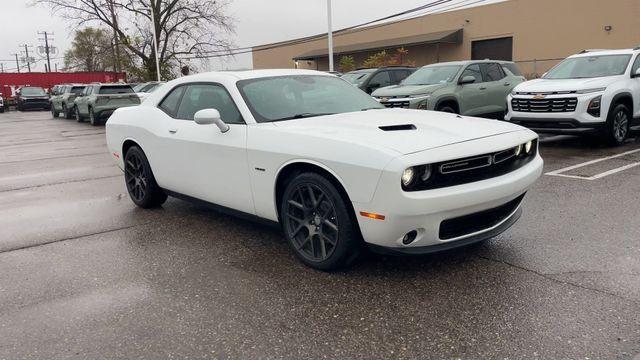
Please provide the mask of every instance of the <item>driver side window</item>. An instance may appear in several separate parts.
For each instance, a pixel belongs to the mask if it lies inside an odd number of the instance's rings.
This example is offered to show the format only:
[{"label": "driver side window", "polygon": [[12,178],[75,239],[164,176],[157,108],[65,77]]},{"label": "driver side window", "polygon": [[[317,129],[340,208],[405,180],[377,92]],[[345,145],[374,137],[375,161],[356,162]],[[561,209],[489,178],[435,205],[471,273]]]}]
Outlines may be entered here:
[{"label": "driver side window", "polygon": [[189,120],[193,120],[195,113],[201,110],[212,108],[219,111],[222,121],[228,124],[244,124],[242,117],[226,89],[219,85],[209,84],[193,84],[187,86],[182,97],[176,116],[178,119]]},{"label": "driver side window", "polygon": [[390,86],[392,82],[390,76],[390,72],[388,71],[382,71],[373,76],[373,78],[369,81],[370,86],[374,84],[379,84],[379,87],[383,87]]},{"label": "driver side window", "polygon": [[475,78],[475,83],[482,83],[483,81],[482,75],[479,64],[472,64],[467,67],[461,75],[459,79],[463,79],[468,76],[471,76]]}]

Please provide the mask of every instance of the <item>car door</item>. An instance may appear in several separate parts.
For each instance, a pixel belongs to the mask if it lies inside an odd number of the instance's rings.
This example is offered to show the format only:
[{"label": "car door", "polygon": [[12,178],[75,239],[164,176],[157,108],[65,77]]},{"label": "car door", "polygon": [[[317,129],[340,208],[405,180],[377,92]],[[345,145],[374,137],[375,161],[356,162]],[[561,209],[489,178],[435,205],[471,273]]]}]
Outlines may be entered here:
[{"label": "car door", "polygon": [[[165,116],[157,148],[161,155],[162,168],[156,170],[159,184],[169,190],[212,203],[251,214],[255,214],[251,192],[247,156],[247,127],[231,96],[223,85],[212,83],[192,83],[173,89],[159,105]],[[194,116],[197,111],[210,108],[218,110],[223,121],[231,128],[223,134],[215,124],[203,125],[197,124],[194,120]],[[175,105],[179,96],[179,105]]]},{"label": "car door", "polygon": [[486,89],[485,92],[486,93],[483,114],[486,115],[491,115],[504,113],[506,105],[506,99],[510,89],[511,83],[506,79],[506,75],[498,63],[482,63],[480,65]]},{"label": "car door", "polygon": [[459,106],[460,113],[464,115],[469,115],[473,116],[482,114],[484,110],[486,93],[487,88],[484,82],[481,70],[479,64],[470,64],[463,71],[459,77],[459,81],[468,76],[471,76],[475,78],[475,82],[468,84],[459,84],[456,90]]},{"label": "car door", "polygon": [[81,97],[77,97],[75,101],[76,106],[77,106],[79,111],[82,116],[88,116],[88,102],[94,88],[94,86],[87,86],[83,91]]}]

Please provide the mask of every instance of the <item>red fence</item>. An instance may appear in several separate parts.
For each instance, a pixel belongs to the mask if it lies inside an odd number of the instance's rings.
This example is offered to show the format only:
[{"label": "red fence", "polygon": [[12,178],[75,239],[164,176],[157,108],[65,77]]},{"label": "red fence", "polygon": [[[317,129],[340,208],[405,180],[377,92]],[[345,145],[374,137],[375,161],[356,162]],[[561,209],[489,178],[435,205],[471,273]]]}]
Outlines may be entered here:
[{"label": "red fence", "polygon": [[36,86],[45,88],[47,91],[57,84],[72,83],[81,83],[104,82],[106,83],[122,81],[126,81],[126,74],[122,72],[121,73],[113,72],[69,72],[71,73],[57,72],[44,73],[36,72],[29,73],[0,73],[0,95],[6,99],[12,99],[15,95],[16,90],[23,86]]}]

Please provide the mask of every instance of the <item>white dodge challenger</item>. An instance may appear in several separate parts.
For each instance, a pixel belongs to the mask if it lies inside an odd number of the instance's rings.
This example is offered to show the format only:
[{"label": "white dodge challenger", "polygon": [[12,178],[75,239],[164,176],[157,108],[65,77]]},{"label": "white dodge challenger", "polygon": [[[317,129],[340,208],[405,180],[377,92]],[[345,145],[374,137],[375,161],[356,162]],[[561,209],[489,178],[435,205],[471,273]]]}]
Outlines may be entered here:
[{"label": "white dodge challenger", "polygon": [[107,143],[114,160],[123,171],[127,189],[133,202],[143,208],[161,206],[169,195],[207,203],[235,213],[279,223],[289,244],[301,261],[316,269],[329,270],[350,265],[365,245],[376,251],[404,254],[422,254],[465,245],[494,237],[514,224],[521,215],[520,205],[526,192],[541,175],[543,162],[538,153],[537,135],[531,131],[509,123],[420,110],[387,109],[363,92],[333,75],[307,70],[261,70],[238,72],[213,72],[175,79],[153,94],[140,106],[117,109],[106,124]]}]

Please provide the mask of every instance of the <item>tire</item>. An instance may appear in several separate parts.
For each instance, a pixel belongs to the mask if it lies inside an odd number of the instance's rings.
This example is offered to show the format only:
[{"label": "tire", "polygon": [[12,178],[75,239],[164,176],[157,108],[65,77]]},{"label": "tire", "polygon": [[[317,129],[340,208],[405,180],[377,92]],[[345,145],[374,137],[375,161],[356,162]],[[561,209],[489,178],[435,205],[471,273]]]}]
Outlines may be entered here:
[{"label": "tire", "polygon": [[438,107],[436,111],[444,112],[448,113],[452,113],[456,114],[458,113],[454,107],[448,104],[443,104]]},{"label": "tire", "polygon": [[624,143],[629,133],[629,123],[631,119],[631,113],[625,104],[618,104],[612,108],[607,118],[604,134],[604,139],[611,145],[618,146]]},{"label": "tire", "polygon": [[151,168],[143,151],[138,146],[133,146],[127,152],[124,157],[125,175],[125,183],[131,200],[138,206],[145,209],[157,207],[161,205],[167,200],[167,196],[158,185],[153,175]]},{"label": "tire", "polygon": [[57,118],[59,117],[59,113],[56,111],[54,106],[53,105],[49,108],[51,109],[51,113],[53,118]]},{"label": "tire", "polygon": [[100,122],[98,118],[96,117],[94,112],[92,108],[90,106],[89,108],[89,116],[90,122],[92,126],[96,126],[100,125]]},{"label": "tire", "polygon": [[80,123],[84,122],[84,120],[80,113],[79,114],[79,110],[77,106],[74,106],[74,112],[76,121]]},{"label": "tire", "polygon": [[317,173],[307,172],[298,175],[292,178],[287,185],[281,198],[280,213],[281,224],[287,241],[298,258],[305,264],[313,268],[324,271],[330,271],[346,267],[352,264],[360,254],[362,242],[355,220],[349,213],[353,212],[347,206],[347,202],[333,184],[328,179]]},{"label": "tire", "polygon": [[71,119],[72,117],[71,111],[67,108],[66,104],[63,104],[62,107],[62,111],[65,118],[66,119]]}]

